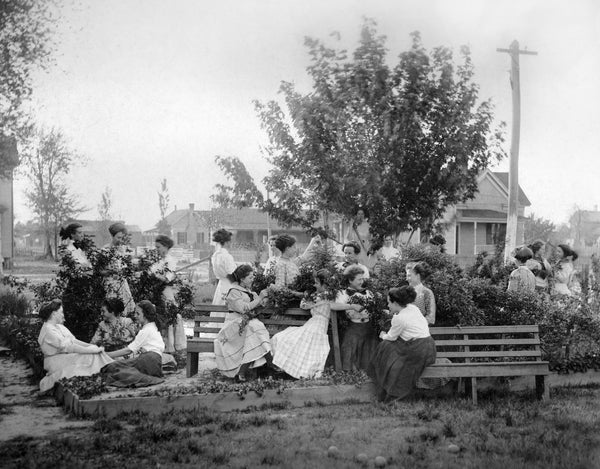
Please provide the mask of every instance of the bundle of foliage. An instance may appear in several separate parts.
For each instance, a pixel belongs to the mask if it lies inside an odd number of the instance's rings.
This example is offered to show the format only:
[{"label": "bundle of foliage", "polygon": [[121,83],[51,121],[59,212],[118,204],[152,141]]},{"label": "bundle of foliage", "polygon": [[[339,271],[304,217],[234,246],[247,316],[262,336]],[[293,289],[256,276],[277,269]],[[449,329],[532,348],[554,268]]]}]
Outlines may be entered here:
[{"label": "bundle of foliage", "polygon": [[505,288],[507,287],[510,274],[517,266],[513,263],[505,265],[503,256],[504,242],[496,245],[494,253],[490,253],[486,251],[482,251],[477,255],[475,264],[468,269],[468,275],[472,277],[489,279],[492,283]]},{"label": "bundle of foliage", "polygon": [[11,315],[0,317],[0,336],[6,342],[10,344],[13,351],[18,355],[27,359],[31,364],[34,374],[37,378],[41,378],[45,373],[43,366],[43,362],[44,358],[38,342],[38,338],[41,327],[41,323],[38,318],[29,316],[18,316]]},{"label": "bundle of foliage", "polygon": [[92,269],[83,269],[68,255],[62,255],[55,281],[40,284],[33,288],[38,304],[57,298],[62,298],[66,326],[79,339],[87,342],[91,339],[101,319],[101,303],[107,296],[105,277],[115,263],[120,265],[119,275],[128,283],[135,303],[147,298],[156,305],[159,327],[164,328],[175,323],[178,313],[183,315],[193,300],[193,292],[191,284],[176,276],[171,284],[177,291],[175,297],[177,304],[165,303],[162,297],[162,291],[166,285],[149,272],[149,267],[159,259],[156,250],[151,250],[135,260],[130,256],[124,255],[114,247],[98,249],[87,236],[80,246],[92,264]]},{"label": "bundle of foliage", "polygon": [[64,388],[69,390],[79,397],[79,399],[90,399],[90,398],[108,391],[108,388],[99,372],[95,374],[90,376],[77,376],[69,378],[64,378],[59,381],[63,386]]},{"label": "bundle of foliage", "polygon": [[3,287],[0,291],[0,317],[5,316],[12,316],[23,317],[29,313],[30,307],[30,303],[26,296],[25,296],[18,291],[11,288]]}]

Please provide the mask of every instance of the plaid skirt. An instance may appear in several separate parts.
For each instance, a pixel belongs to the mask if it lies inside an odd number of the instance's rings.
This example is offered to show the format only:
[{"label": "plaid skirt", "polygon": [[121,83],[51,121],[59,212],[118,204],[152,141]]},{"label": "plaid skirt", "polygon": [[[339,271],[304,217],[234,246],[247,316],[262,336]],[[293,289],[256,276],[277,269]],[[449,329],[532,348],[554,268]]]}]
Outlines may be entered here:
[{"label": "plaid skirt", "polygon": [[273,351],[273,364],[281,369],[294,378],[312,378],[320,376],[323,372],[330,349],[327,333],[329,318],[322,316],[314,316],[301,327],[289,327],[273,336],[271,340]]},{"label": "plaid skirt", "polygon": [[405,341],[399,337],[396,341],[383,340],[379,345],[368,371],[369,376],[373,379],[378,389],[378,395],[381,400],[389,398],[401,399],[410,395],[415,388],[418,380],[426,367],[435,363],[436,355],[435,341],[431,337]]},{"label": "plaid skirt", "polygon": [[222,374],[228,377],[233,377],[237,375],[241,366],[247,363],[251,364],[251,367],[257,367],[267,362],[263,357],[271,352],[271,344],[269,338],[269,334],[262,322],[256,319],[250,320],[240,335],[239,327],[242,320],[241,315],[225,323],[214,341],[215,360],[217,367]]}]

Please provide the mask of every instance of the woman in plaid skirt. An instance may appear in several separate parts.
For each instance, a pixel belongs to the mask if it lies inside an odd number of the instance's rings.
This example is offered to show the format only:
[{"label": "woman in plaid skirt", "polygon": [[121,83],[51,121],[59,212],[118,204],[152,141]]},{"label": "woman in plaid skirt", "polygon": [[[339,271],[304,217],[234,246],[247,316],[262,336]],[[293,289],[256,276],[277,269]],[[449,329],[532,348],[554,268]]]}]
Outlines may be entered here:
[{"label": "woman in plaid skirt", "polygon": [[363,308],[359,305],[351,305],[332,303],[324,297],[331,274],[325,269],[320,269],[314,276],[316,292],[314,301],[308,301],[303,299],[300,306],[304,309],[311,309],[311,318],[301,327],[289,327],[273,336],[271,340],[273,351],[273,364],[294,378],[312,378],[319,377],[323,372],[330,348],[327,332],[331,309],[338,310],[353,309],[358,310]]}]

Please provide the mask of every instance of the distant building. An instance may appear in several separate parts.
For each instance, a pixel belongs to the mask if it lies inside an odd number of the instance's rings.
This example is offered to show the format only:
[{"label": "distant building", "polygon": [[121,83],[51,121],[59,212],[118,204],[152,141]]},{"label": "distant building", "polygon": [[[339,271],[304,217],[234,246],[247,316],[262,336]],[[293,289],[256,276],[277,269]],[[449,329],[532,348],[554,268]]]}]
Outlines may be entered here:
[{"label": "distant building", "polygon": [[576,248],[584,246],[589,247],[599,244],[600,236],[600,212],[595,207],[595,210],[578,210],[573,213],[569,219],[570,233],[570,237],[573,241],[573,246]]}]

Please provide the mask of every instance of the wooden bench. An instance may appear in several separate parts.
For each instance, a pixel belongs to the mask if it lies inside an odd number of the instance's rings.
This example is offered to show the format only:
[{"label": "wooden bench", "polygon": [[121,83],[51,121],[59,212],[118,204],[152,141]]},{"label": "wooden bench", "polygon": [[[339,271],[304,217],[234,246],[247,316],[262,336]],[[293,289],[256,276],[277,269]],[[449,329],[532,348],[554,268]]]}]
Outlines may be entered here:
[{"label": "wooden bench", "polygon": [[[187,339],[187,361],[186,376],[190,377],[198,374],[199,353],[214,352],[214,338],[208,337],[200,337],[200,334],[215,334],[219,332],[225,319],[224,317],[210,317],[210,312],[228,312],[227,306],[223,305],[200,304],[194,306],[195,316],[194,336]],[[298,308],[286,309],[285,314],[272,319],[268,315],[274,312],[266,309],[262,310],[266,317],[258,319],[266,326],[276,326],[282,329],[292,326],[302,326],[311,316],[310,311]],[[341,370],[341,357],[338,332],[337,313],[332,310],[330,318],[331,324],[334,359],[335,370]]]},{"label": "wooden bench", "polygon": [[437,358],[448,358],[453,363],[435,364],[425,369],[422,378],[470,378],[473,403],[477,404],[477,378],[490,377],[535,376],[536,390],[539,399],[549,399],[549,388],[545,378],[549,374],[548,361],[542,361],[538,325],[516,325],[510,326],[446,327],[430,327],[430,332],[436,343]]}]

